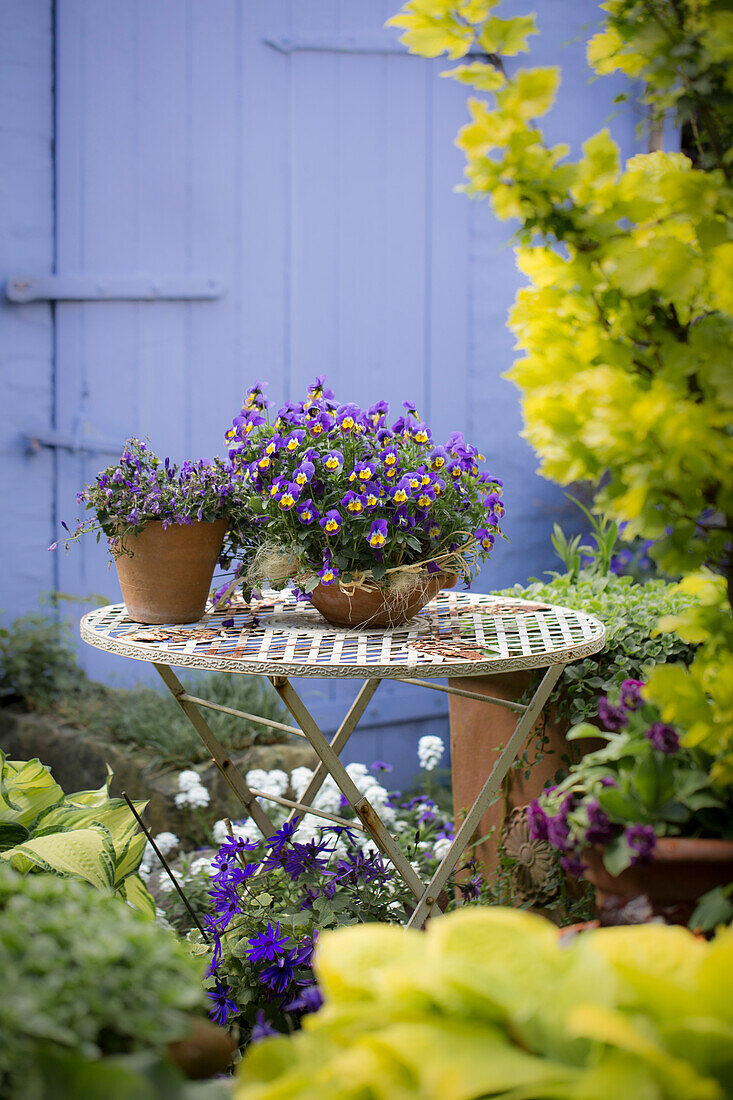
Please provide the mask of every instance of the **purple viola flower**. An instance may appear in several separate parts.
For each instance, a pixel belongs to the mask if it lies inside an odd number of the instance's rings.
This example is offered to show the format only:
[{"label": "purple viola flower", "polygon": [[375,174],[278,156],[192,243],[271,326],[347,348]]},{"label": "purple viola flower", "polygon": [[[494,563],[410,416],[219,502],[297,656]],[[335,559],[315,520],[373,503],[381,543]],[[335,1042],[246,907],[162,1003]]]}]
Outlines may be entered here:
[{"label": "purple viola flower", "polygon": [[315,472],[315,465],[310,461],[305,458],[296,468],[293,474],[293,482],[301,488],[305,485],[310,482]]},{"label": "purple viola flower", "polygon": [[213,1001],[213,1006],[210,1012],[211,1019],[220,1026],[224,1026],[230,1014],[237,1014],[239,1011],[238,1005],[230,998],[231,991],[230,987],[223,985],[222,981],[216,980],[214,990],[207,991],[207,996]]},{"label": "purple viola flower", "polygon": [[547,817],[547,839],[552,846],[563,852],[567,851],[567,841],[570,829],[567,819],[567,814],[573,808],[574,800],[573,795],[567,795],[563,800],[559,811],[556,815]]},{"label": "purple viola flower", "polygon": [[646,732],[646,736],[651,742],[654,748],[665,754],[674,754],[680,749],[680,741],[679,736],[675,730],[670,726],[661,722],[654,722]]},{"label": "purple viola flower", "polygon": [[422,487],[419,491],[416,500],[417,506],[422,509],[427,510],[431,507],[435,499],[435,493],[433,489],[429,487]]},{"label": "purple viola flower", "polygon": [[586,808],[589,822],[586,834],[586,840],[590,844],[606,845],[614,836],[615,830],[608,817],[597,801],[588,802]]},{"label": "purple viola flower", "polygon": [[387,522],[383,519],[377,519],[372,524],[367,540],[373,549],[381,549],[385,544],[387,540]]},{"label": "purple viola flower", "polygon": [[312,435],[317,436],[329,431],[335,425],[335,417],[329,412],[323,409],[313,418],[309,422],[309,429]]},{"label": "purple viola flower", "polygon": [[319,524],[323,529],[327,535],[339,533],[343,524],[343,518],[339,512],[335,509],[331,509],[320,519]]},{"label": "purple viola flower", "polygon": [[289,940],[288,934],[282,933],[279,920],[274,927],[269,922],[266,931],[257,936],[248,939],[249,949],[246,953],[251,962],[271,961],[284,952]]},{"label": "purple viola flower", "polygon": [[379,504],[381,494],[380,487],[374,483],[370,483],[364,487],[364,490],[362,498],[365,508],[374,508]]},{"label": "purple viola flower", "polygon": [[339,407],[336,413],[336,425],[343,434],[348,434],[356,428],[362,415],[361,411],[358,405],[352,403],[348,403]]},{"label": "purple viola flower", "polygon": [[539,804],[538,800],[534,798],[528,807],[526,816],[530,834],[534,839],[541,840],[547,840],[548,836],[548,819],[546,813]]},{"label": "purple viola flower", "polygon": [[320,583],[325,586],[330,586],[335,582],[339,574],[338,568],[334,564],[326,563],[319,572]]},{"label": "purple viola flower", "polygon": [[133,508],[126,518],[128,523],[132,525],[137,525],[139,522],[139,511],[137,507]]},{"label": "purple viola flower", "polygon": [[335,398],[332,390],[326,386],[327,375],[316,376],[314,381],[310,386],[308,390],[308,397],[317,400],[327,400]]},{"label": "purple viola flower", "polygon": [[656,835],[653,827],[649,825],[634,825],[627,828],[624,835],[629,846],[635,854],[632,857],[631,863],[650,862],[656,843]]},{"label": "purple viola flower", "polygon": [[285,449],[290,452],[297,450],[305,438],[305,430],[299,429],[290,433],[285,442]]},{"label": "purple viola flower", "polygon": [[412,495],[412,488],[409,476],[403,476],[393,487],[391,493],[393,501],[398,505],[404,504]]},{"label": "purple viola flower", "polygon": [[412,427],[412,438],[417,444],[422,446],[432,444],[432,433],[429,428],[423,424],[419,424]]},{"label": "purple viola flower", "polygon": [[430,456],[430,461],[434,470],[439,470],[444,468],[448,461],[448,451],[443,447],[437,446],[432,449]]},{"label": "purple viola flower", "polygon": [[359,461],[354,467],[354,469],[349,476],[349,480],[355,480],[361,483],[368,483],[374,475],[376,468],[376,463],[372,461]]},{"label": "purple viola flower", "polygon": [[620,699],[621,705],[631,712],[640,709],[643,704],[640,689],[644,686],[644,682],[636,679],[626,679],[621,683],[620,690]]},{"label": "purple viola flower", "polygon": [[474,536],[484,550],[489,551],[492,549],[495,541],[495,535],[483,527],[478,529],[474,532]]},{"label": "purple viola flower", "polygon": [[275,497],[281,510],[287,511],[293,508],[299,499],[300,493],[299,487],[293,483],[289,483]]},{"label": "purple viola flower", "polygon": [[404,530],[409,530],[415,527],[415,519],[408,514],[407,508],[403,505],[402,505],[396,509],[392,517],[393,524]]},{"label": "purple viola flower", "polygon": [[342,452],[338,450],[331,450],[324,455],[322,460],[325,467],[329,472],[334,473],[341,469],[344,460]]},{"label": "purple viola flower", "polygon": [[296,513],[300,522],[306,525],[311,524],[314,520],[318,518],[319,514],[314,506],[311,498],[307,498],[296,505]]},{"label": "purple viola flower", "polygon": [[622,707],[616,706],[609,701],[608,697],[604,697],[599,698],[597,706],[598,715],[605,728],[610,731],[617,732],[624,728],[628,723],[628,712]]},{"label": "purple viola flower", "polygon": [[341,500],[340,502],[351,514],[358,514],[363,511],[365,503],[364,498],[359,494],[353,491],[348,491]]}]

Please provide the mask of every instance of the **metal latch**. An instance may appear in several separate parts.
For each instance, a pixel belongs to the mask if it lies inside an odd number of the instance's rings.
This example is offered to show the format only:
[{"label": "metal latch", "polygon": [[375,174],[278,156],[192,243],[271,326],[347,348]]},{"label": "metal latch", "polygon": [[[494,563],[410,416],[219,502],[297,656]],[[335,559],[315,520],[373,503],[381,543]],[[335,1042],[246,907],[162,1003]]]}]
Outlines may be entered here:
[{"label": "metal latch", "polygon": [[179,276],[165,277],[145,276],[59,275],[55,276],[15,276],[8,280],[5,290],[7,300],[17,303],[25,303],[33,301],[103,301],[126,300],[143,301],[166,300],[208,300],[222,298],[226,289],[220,280],[210,277]]}]

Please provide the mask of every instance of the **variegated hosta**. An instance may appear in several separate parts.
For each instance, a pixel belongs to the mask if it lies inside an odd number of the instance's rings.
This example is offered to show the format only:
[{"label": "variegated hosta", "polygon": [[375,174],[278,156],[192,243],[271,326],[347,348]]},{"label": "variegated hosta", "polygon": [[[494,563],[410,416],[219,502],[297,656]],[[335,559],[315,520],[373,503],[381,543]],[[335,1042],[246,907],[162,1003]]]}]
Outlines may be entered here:
[{"label": "variegated hosta", "polygon": [[[38,760],[12,761],[0,750],[0,857],[22,873],[39,870],[62,876],[80,877],[99,889],[115,891],[139,910],[154,916],[156,906],[138,874],[146,840],[129,808],[122,799],[109,797],[112,773],[109,767],[106,782],[97,790],[82,791],[67,795],[53,778],[49,769]],[[141,813],[147,803],[137,801],[136,807]]]}]

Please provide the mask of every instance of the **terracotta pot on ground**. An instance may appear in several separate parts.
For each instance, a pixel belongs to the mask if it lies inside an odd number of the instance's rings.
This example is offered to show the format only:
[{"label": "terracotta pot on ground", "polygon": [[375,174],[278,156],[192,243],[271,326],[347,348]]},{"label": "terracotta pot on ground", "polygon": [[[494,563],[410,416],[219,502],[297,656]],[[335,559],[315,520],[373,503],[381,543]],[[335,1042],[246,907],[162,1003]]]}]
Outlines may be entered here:
[{"label": "terracotta pot on ground", "polygon": [[228,1032],[210,1021],[197,1017],[192,1017],[190,1031],[186,1038],[168,1044],[168,1056],[188,1079],[193,1080],[205,1079],[224,1072],[232,1059],[236,1046]]},{"label": "terracotta pot on ground", "polygon": [[733,881],[733,841],[717,839],[662,837],[657,840],[652,861],[633,865],[614,877],[606,869],[602,859],[602,848],[591,848],[582,855],[587,866],[586,877],[596,889],[597,906],[599,911],[610,898],[626,898],[644,895],[648,897],[655,912],[667,911],[665,915],[676,923],[687,923],[699,898],[708,891]]},{"label": "terracotta pot on ground", "polygon": [[[568,723],[558,718],[547,705],[535,725],[529,741],[530,777],[525,777],[526,767],[510,769],[504,782],[502,795],[486,810],[475,836],[482,837],[493,830],[492,835],[477,847],[476,856],[484,865],[488,878],[498,867],[498,846],[503,822],[513,809],[525,805],[540,794],[544,786],[553,779],[558,768],[603,745],[602,741],[567,742]],[[501,749],[514,731],[519,714],[491,703],[450,695],[449,701],[453,800],[456,821],[461,821],[461,811],[470,808],[494,765]],[[449,686],[502,699],[518,701],[529,686],[532,673],[523,671],[492,676],[449,678]],[[541,732],[544,736],[543,759],[535,761],[536,738]]]},{"label": "terracotta pot on ground", "polygon": [[226,518],[211,522],[195,522],[190,525],[171,525],[164,530],[161,521],[151,522],[139,535],[125,539],[132,556],[125,554],[115,560],[124,602],[130,619],[146,624],[188,623],[198,621],[203,614],[215,567],[227,527]]},{"label": "terracotta pot on ground", "polygon": [[328,586],[319,584],[311,594],[312,603],[328,622],[337,626],[373,626],[396,627],[408,621],[443,589],[453,587],[458,579],[455,574],[434,573],[428,575],[405,596],[404,591],[400,589],[394,591],[373,585],[362,588],[342,588],[337,582]]}]

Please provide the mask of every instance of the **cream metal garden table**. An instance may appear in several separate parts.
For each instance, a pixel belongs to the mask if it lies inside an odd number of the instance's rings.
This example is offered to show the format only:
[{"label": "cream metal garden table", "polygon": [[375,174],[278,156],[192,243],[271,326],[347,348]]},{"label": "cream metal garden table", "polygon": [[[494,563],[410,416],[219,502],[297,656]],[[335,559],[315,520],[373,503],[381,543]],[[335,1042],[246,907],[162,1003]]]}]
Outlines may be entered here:
[{"label": "cream metal garden table", "polygon": [[[291,592],[264,592],[263,598],[204,616],[200,623],[184,626],[147,627],[130,621],[123,605],[106,606],[84,615],[80,629],[83,641],[102,650],[152,663],[208,749],[216,765],[266,838],[276,829],[261,802],[266,799],[287,808],[291,815],[308,814],[364,831],[391,862],[417,900],[407,924],[420,927],[428,916],[440,913],[436,900],[520,751],[565,665],[603,649],[606,629],[596,618],[576,610],[471,593],[443,592],[412,620],[398,628],[335,629],[309,604],[297,603]],[[338,758],[381,681],[387,678],[498,705],[518,713],[517,725],[429,883],[424,884],[368,800],[355,784]],[[206,722],[201,708],[230,714],[307,739],[321,761],[298,802],[250,787]],[[298,727],[264,719],[187,693],[170,666],[267,676]],[[365,681],[330,744],[294,688],[290,678],[353,678]],[[528,704],[492,697],[430,682],[439,678],[481,676],[537,668],[548,669]],[[347,820],[311,806],[328,773],[332,776],[359,820]]]}]

